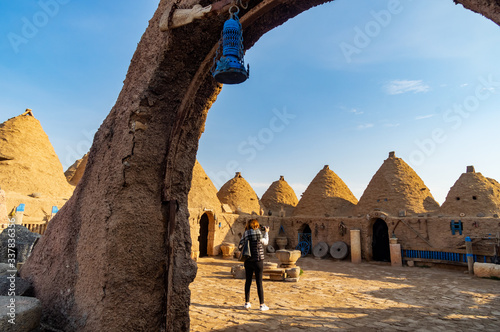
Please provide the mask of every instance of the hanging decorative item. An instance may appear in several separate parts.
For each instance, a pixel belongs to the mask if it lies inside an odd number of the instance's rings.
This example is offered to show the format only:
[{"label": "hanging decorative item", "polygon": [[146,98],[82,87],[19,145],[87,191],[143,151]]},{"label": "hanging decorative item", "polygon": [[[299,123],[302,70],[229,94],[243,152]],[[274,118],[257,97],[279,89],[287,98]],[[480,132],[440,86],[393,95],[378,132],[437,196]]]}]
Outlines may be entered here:
[{"label": "hanging decorative item", "polygon": [[213,76],[217,82],[225,84],[238,84],[243,82],[249,78],[249,65],[246,70],[243,57],[243,40],[242,27],[238,17],[239,9],[235,4],[229,10],[230,18],[225,22],[219,43],[222,44],[222,55],[218,61],[219,49],[214,60],[214,64],[215,70],[212,71]]}]

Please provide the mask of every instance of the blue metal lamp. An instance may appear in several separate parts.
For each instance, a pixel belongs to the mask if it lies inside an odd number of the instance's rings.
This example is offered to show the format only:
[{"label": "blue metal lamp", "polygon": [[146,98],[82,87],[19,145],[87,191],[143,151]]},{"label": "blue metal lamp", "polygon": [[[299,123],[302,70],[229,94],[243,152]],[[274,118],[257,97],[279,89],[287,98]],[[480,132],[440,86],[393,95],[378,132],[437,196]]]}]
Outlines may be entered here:
[{"label": "blue metal lamp", "polygon": [[235,13],[230,12],[231,16],[224,24],[222,35],[222,46],[223,50],[221,58],[217,62],[216,68],[213,72],[213,76],[217,82],[225,84],[238,84],[247,80],[249,76],[249,67],[245,68],[243,56],[243,46],[242,27],[238,15],[239,9],[239,7]]}]

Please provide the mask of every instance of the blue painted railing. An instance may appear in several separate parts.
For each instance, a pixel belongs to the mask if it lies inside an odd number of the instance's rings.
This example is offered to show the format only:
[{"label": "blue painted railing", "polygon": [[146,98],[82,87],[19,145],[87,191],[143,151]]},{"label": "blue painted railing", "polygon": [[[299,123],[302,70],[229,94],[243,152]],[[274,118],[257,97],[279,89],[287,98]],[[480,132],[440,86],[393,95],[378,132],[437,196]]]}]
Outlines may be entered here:
[{"label": "blue painted railing", "polygon": [[[410,250],[402,249],[402,257],[407,258],[414,258],[434,260],[440,260],[454,262],[467,262],[467,257],[465,253],[457,253],[436,251],[414,250]],[[478,258],[477,255],[473,255],[474,262],[478,262]],[[487,256],[482,256],[485,263],[487,262]]]}]

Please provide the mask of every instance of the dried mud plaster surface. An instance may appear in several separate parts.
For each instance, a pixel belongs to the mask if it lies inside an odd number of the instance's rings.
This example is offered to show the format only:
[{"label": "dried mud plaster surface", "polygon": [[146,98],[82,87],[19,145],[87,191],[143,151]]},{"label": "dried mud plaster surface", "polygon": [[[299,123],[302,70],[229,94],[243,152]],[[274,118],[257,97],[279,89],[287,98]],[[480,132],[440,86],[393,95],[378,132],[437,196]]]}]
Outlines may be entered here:
[{"label": "dried mud plaster surface", "polygon": [[221,203],[229,205],[233,211],[240,213],[255,214],[259,215],[262,207],[257,195],[250,185],[244,178],[237,174],[233,179],[231,179],[222,186],[217,195]]},{"label": "dried mud plaster surface", "polygon": [[216,213],[221,212],[221,204],[217,196],[217,189],[213,183],[207,175],[197,160],[193,169],[191,187],[188,196],[188,204],[189,208],[196,209],[202,209],[207,208],[212,209]]},{"label": "dried mud plaster surface", "polygon": [[[220,89],[209,74],[213,49],[217,42],[226,15],[212,15],[186,26],[163,33],[159,28],[160,17],[175,4],[180,7],[190,1],[162,0],[134,55],[122,90],[116,104],[97,132],[88,158],[87,169],[72,197],[51,222],[45,235],[35,248],[31,258],[22,269],[22,276],[33,281],[37,296],[44,305],[43,320],[52,326],[67,331],[189,331],[189,285],[196,273],[196,267],[190,259],[190,241],[187,205],[187,196],[199,138],[202,131],[207,112]],[[245,32],[245,47],[249,48],[266,32],[313,6],[327,2],[323,0],[302,0],[258,1],[251,1],[248,9],[240,13]],[[488,2],[485,8],[498,19],[498,5]],[[201,6],[209,5],[212,1],[200,1]]]},{"label": "dried mud plaster surface", "polygon": [[39,193],[46,197],[69,198],[73,192],[73,188],[65,179],[62,166],[50,142],[39,121],[32,116],[26,115],[21,115],[10,119],[0,124],[0,152],[10,157],[0,159],[0,184],[3,190],[7,192],[15,192],[22,195],[29,195],[35,192]]},{"label": "dried mud plaster surface", "polygon": [[278,181],[273,182],[267,190],[263,195],[261,201],[264,206],[268,211],[271,210],[273,215],[280,215],[282,208],[286,216],[291,216],[294,209],[298,205],[298,200],[294,191],[290,185],[285,181],[284,177],[280,177]]},{"label": "dried mud plaster surface", "polygon": [[328,165],[326,165],[314,178],[307,188],[294,211],[294,216],[302,215],[319,216],[331,216],[348,215],[358,201],[351,191],[340,177],[330,169]]},{"label": "dried mud plaster surface", "polygon": [[415,214],[438,210],[439,205],[434,199],[428,188],[414,170],[405,162],[400,158],[393,156],[389,156],[385,161],[373,177],[364,192],[356,208],[361,214],[361,211],[372,211],[378,207],[383,211],[394,215],[398,215],[399,210],[405,208],[408,213]]}]

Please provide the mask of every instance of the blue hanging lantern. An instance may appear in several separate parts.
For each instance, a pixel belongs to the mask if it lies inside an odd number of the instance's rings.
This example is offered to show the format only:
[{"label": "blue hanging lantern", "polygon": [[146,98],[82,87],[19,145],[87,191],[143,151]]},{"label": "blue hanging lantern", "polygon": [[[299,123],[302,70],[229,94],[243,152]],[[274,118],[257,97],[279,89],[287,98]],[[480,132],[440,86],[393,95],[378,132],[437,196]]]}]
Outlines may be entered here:
[{"label": "blue hanging lantern", "polygon": [[245,68],[243,56],[243,46],[242,27],[238,16],[239,8],[236,6],[237,12],[232,13],[231,9],[235,7],[231,7],[230,12],[231,16],[224,24],[222,35],[222,46],[223,50],[221,58],[217,62],[215,70],[213,72],[213,76],[217,82],[225,84],[238,84],[244,82],[249,76],[249,67]]}]

